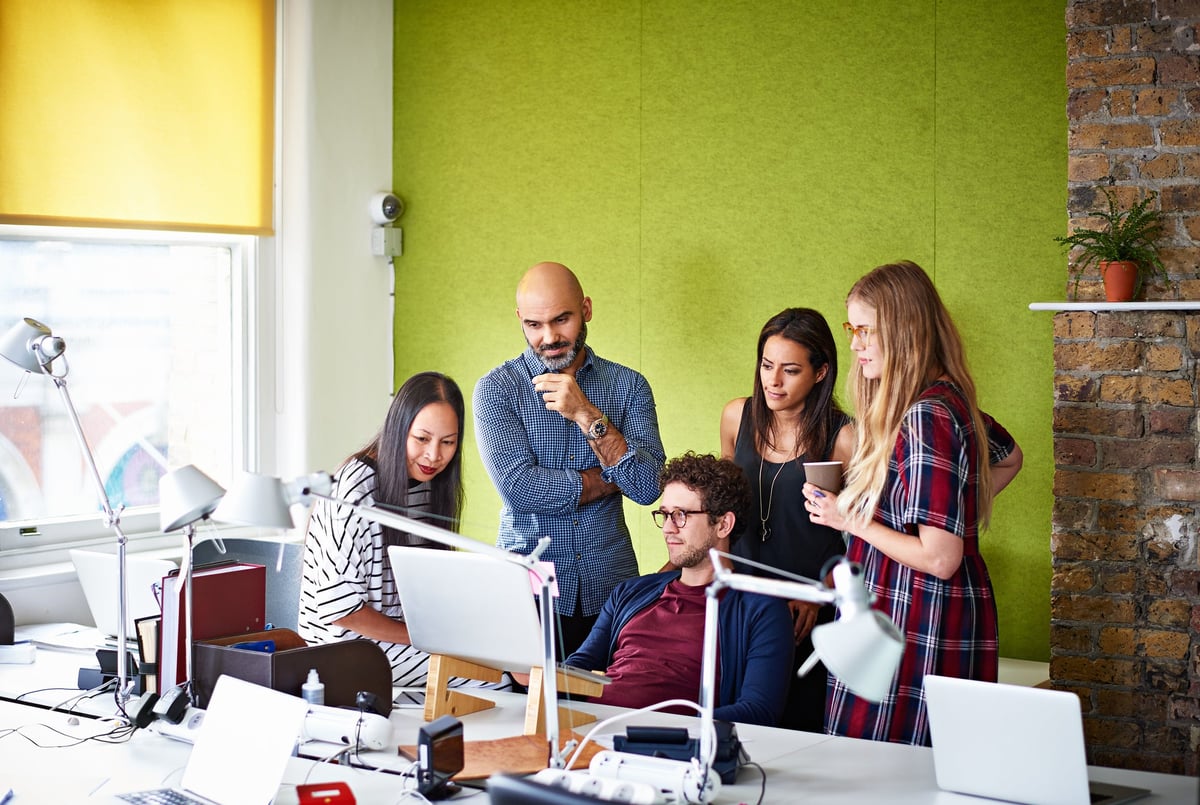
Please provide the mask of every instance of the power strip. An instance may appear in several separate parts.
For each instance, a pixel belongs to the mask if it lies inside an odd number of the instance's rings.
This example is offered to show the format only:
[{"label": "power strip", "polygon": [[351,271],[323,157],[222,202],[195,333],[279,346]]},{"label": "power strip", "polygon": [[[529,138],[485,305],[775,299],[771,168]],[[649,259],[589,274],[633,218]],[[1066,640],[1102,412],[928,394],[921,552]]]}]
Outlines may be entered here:
[{"label": "power strip", "polygon": [[194,707],[188,706],[179,723],[173,724],[164,719],[158,718],[151,722],[147,728],[168,738],[193,744],[203,724],[205,711]]},{"label": "power strip", "polygon": [[706,805],[716,798],[721,786],[719,775],[711,769],[705,771],[699,763],[607,750],[595,754],[589,764],[589,774],[594,777],[629,782],[645,783],[653,787],[665,803],[687,803],[691,805]]},{"label": "power strip", "polygon": [[654,787],[646,783],[597,777],[584,770],[572,771],[548,768],[536,773],[532,779],[538,782],[562,788],[574,793],[584,794],[604,801],[631,803],[635,805],[665,805],[669,801],[658,794]]},{"label": "power strip", "polygon": [[399,744],[392,742],[391,723],[387,718],[376,713],[361,713],[357,710],[319,705],[310,705],[309,712],[304,721],[301,734],[301,740],[319,741],[353,747],[357,738],[358,745],[367,749],[384,749],[390,746],[395,747]]},{"label": "power strip", "polygon": [[[360,712],[353,710],[316,705],[310,705],[310,710],[305,719],[300,736],[301,740],[316,741],[352,746],[354,737],[358,737],[360,746],[369,749],[385,749],[391,742],[391,725],[387,718],[375,713],[361,714],[362,723],[359,727]],[[205,711],[189,706],[179,724],[173,724],[160,718],[151,722],[148,729],[175,740],[193,743],[203,724]]]}]

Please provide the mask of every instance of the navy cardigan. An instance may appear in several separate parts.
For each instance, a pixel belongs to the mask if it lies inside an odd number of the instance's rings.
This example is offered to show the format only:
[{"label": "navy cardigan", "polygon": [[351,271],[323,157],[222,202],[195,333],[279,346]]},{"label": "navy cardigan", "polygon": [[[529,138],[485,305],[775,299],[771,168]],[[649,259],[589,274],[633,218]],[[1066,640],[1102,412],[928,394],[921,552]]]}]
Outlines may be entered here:
[{"label": "navy cardigan", "polygon": [[[728,589],[722,597],[719,608],[718,653],[720,667],[718,697],[713,717],[727,721],[776,726],[782,714],[788,693],[794,648],[792,620],[786,603],[780,599]],[[588,670],[606,671],[611,663],[620,632],[631,618],[660,597],[668,583],[681,577],[677,570],[630,579],[617,586],[606,601],[589,636],[578,650],[565,660],[567,665]],[[704,635],[696,634],[699,644]]]}]

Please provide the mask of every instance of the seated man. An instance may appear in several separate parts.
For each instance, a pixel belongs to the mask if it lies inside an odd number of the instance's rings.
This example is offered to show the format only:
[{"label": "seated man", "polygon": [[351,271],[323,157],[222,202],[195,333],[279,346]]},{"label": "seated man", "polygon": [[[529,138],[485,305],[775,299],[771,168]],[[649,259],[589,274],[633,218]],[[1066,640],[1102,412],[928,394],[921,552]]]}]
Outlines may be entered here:
[{"label": "seated man", "polygon": [[[653,519],[663,530],[671,564],[677,569],[628,580],[614,588],[584,644],[565,661],[568,666],[603,671],[613,680],[593,702],[635,708],[677,698],[699,701],[706,591],[714,576],[708,549],[727,552],[741,531],[741,518],[750,500],[750,487],[741,469],[733,461],[689,453],[668,462],[660,475],[661,499]],[[794,645],[791,616],[784,600],[727,589],[720,595],[716,719],[776,726],[785,706]]]}]

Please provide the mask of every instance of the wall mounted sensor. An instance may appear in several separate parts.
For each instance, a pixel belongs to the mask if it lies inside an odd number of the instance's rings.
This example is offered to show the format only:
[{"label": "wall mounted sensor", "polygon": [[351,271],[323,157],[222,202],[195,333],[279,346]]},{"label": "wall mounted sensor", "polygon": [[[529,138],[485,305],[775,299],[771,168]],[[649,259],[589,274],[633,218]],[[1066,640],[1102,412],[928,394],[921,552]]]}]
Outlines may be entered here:
[{"label": "wall mounted sensor", "polygon": [[403,229],[397,225],[373,227],[371,238],[371,249],[372,255],[391,258],[401,256],[403,251]]},{"label": "wall mounted sensor", "polygon": [[403,214],[404,208],[403,201],[395,194],[389,192],[375,193],[370,200],[370,214],[374,223],[381,225],[394,222]]}]

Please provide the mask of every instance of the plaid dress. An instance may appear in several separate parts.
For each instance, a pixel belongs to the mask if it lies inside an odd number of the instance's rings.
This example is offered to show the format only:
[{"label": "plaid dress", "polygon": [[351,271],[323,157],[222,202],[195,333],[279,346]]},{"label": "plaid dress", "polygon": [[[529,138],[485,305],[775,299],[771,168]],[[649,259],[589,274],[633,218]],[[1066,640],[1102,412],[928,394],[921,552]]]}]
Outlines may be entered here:
[{"label": "plaid dress", "polygon": [[[876,596],[875,607],[889,616],[905,636],[906,644],[896,680],[884,701],[876,705],[853,694],[831,675],[825,725],[828,733],[868,739],[925,745],[930,744],[922,682],[926,673],[996,682],[998,671],[998,625],[991,581],[978,545],[977,474],[978,442],[965,398],[954,385],[939,380],[926,389],[905,415],[890,464],[884,493],[874,519],[895,530],[915,535],[919,524],[936,527],[963,538],[963,564],[951,579],[943,580],[897,562],[860,538],[850,535],[846,557],[862,565],[867,588]],[[985,414],[990,463],[999,462],[1015,449],[1012,436]]]}]

